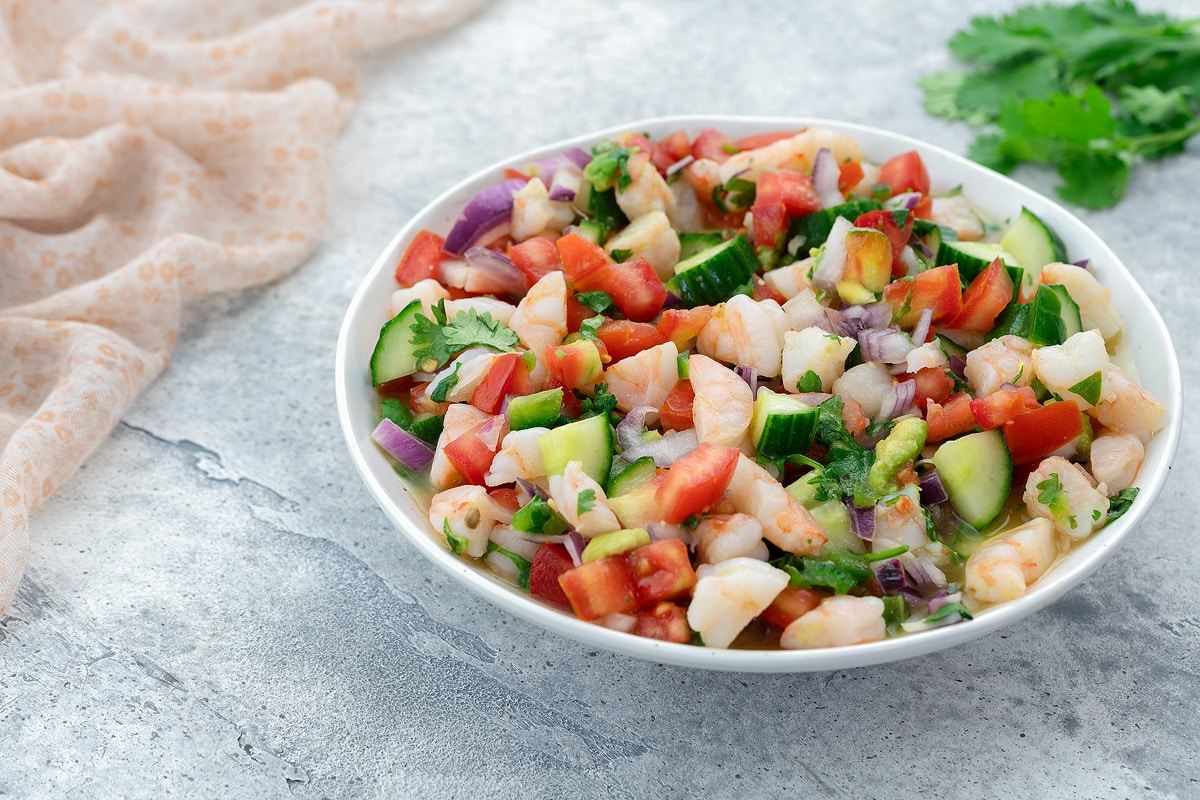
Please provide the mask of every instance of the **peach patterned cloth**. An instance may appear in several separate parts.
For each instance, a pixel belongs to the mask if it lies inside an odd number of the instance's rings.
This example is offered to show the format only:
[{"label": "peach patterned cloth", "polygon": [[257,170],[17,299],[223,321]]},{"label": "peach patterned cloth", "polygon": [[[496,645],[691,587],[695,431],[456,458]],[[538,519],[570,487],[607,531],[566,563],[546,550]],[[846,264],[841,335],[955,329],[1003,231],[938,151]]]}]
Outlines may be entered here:
[{"label": "peach patterned cloth", "polygon": [[348,112],[357,79],[351,52],[443,29],[478,9],[483,0],[375,0],[308,3],[286,0],[0,0],[0,612],[11,602],[28,553],[28,515],[67,479],[103,440],[139,393],[166,367],[178,334],[183,298],[268,282],[295,268],[312,252],[326,209],[326,182],[335,135]]}]

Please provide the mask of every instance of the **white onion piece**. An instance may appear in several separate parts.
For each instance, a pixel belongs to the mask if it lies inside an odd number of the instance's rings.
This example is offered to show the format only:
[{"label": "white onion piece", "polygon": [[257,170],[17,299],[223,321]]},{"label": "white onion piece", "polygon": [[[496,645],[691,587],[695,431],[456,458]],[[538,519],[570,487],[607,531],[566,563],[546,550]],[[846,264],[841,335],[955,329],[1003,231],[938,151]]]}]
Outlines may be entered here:
[{"label": "white onion piece", "polygon": [[894,385],[890,391],[884,394],[877,420],[888,420],[911,414],[915,409],[915,400],[916,384],[914,380],[910,379]]},{"label": "white onion piece", "polygon": [[616,427],[616,436],[623,451],[636,447],[642,444],[641,436],[645,427],[657,421],[659,411],[651,406],[639,406],[630,410],[625,417]]},{"label": "white onion piece", "polygon": [[903,209],[914,210],[924,196],[918,192],[906,192],[894,196],[885,201],[884,206],[886,209],[893,210]]},{"label": "white onion piece", "polygon": [[695,157],[690,153],[679,160],[668,166],[665,172],[666,176],[669,177],[681,171],[695,161]]},{"label": "white onion piece", "polygon": [[853,224],[849,219],[839,216],[834,222],[826,242],[817,258],[813,281],[816,286],[827,291],[835,291],[838,282],[842,279],[845,269],[847,254],[845,241],[847,233],[852,229]]},{"label": "white onion piece", "polygon": [[637,445],[622,452],[621,457],[631,463],[644,456],[651,456],[654,460],[657,467],[670,467],[675,461],[693,451],[698,447],[698,440],[694,428],[684,431],[665,435],[659,439]]},{"label": "white onion piece", "polygon": [[845,200],[838,186],[838,181],[840,174],[840,169],[831,151],[827,148],[821,148],[815,156],[812,173],[813,185],[824,209],[843,204]]},{"label": "white onion piece", "polygon": [[911,336],[912,343],[919,345],[925,343],[929,332],[933,311],[931,308],[927,308],[922,311],[917,323],[914,327]]},{"label": "white onion piece", "polygon": [[905,361],[906,356],[917,347],[908,335],[897,328],[866,328],[859,332],[857,336],[864,360],[878,362],[885,364],[898,364]]}]

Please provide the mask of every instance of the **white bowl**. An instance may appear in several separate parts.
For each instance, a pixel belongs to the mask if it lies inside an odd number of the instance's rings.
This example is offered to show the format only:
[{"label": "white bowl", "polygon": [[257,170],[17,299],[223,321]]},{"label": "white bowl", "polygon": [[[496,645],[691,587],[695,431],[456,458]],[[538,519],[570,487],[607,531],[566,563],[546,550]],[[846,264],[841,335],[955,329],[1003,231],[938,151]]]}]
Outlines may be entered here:
[{"label": "white bowl", "polygon": [[[1051,603],[1097,570],[1144,517],[1165,481],[1180,438],[1182,398],[1179,364],[1167,330],[1150,299],[1103,241],[1065,208],[1013,181],[954,154],[918,140],[866,126],[812,118],[774,118],[715,116],[679,116],[635,121],[520,154],[476,173],[435,199],[403,227],[377,259],[349,306],[340,333],[336,356],[336,389],[339,415],[351,457],[375,500],[417,549],[462,584],[499,607],[544,628],[597,647],[653,661],[700,668],[763,672],[792,672],[840,669],[900,660],[947,648],[1008,625]],[[575,146],[587,147],[607,135],[628,131],[646,132],[654,139],[683,128],[691,135],[712,126],[735,138],[770,130],[796,129],[802,126],[823,126],[852,136],[869,159],[878,162],[915,148],[927,164],[935,193],[959,186],[978,209],[993,219],[1011,218],[1025,205],[1058,233],[1072,258],[1090,257],[1101,280],[1113,289],[1112,303],[1123,319],[1126,356],[1139,367],[1141,383],[1165,404],[1170,422],[1149,444],[1139,478],[1140,494],[1127,514],[1077,547],[1034,584],[1023,598],[984,610],[972,620],[934,630],[873,643],[830,649],[799,651],[738,651],[667,643],[601,627],[544,604],[448,551],[436,536],[426,516],[379,448],[368,438],[377,421],[378,401],[369,379],[368,363],[395,286],[393,272],[399,256],[419,229],[426,228],[446,234],[468,200],[484,186],[502,179],[502,170]]]}]

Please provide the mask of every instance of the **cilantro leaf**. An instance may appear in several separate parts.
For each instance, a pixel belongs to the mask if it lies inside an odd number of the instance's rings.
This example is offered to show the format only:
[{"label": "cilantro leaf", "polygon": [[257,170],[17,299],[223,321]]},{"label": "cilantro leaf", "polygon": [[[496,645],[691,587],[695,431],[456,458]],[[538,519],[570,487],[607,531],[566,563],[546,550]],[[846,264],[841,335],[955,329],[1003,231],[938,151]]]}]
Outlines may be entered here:
[{"label": "cilantro leaf", "polygon": [[934,624],[947,621],[952,616],[957,615],[963,620],[969,620],[974,617],[962,603],[946,603],[940,607],[937,611],[926,617],[923,621],[928,624]]},{"label": "cilantro leaf", "polygon": [[600,340],[597,333],[599,327],[605,322],[605,317],[601,315],[597,315],[583,321],[580,325],[579,333],[583,339],[596,341]]},{"label": "cilantro leaf", "polygon": [[820,376],[813,370],[808,370],[799,380],[797,386],[798,391],[802,393],[820,392],[822,389],[822,381]]},{"label": "cilantro leaf", "polygon": [[615,410],[617,403],[616,396],[608,392],[608,386],[604,383],[599,383],[594,386],[592,398],[581,394],[581,410],[580,419],[609,413]]},{"label": "cilantro leaf", "polygon": [[632,249],[626,249],[618,248],[611,251],[610,255],[617,263],[622,263],[628,260],[632,257],[633,253]]},{"label": "cilantro leaf", "polygon": [[1120,491],[1111,499],[1107,517],[1106,524],[1111,523],[1125,514],[1132,505],[1139,492],[1138,487],[1130,487]]},{"label": "cilantro leaf", "polygon": [[403,429],[408,430],[411,426],[414,420],[412,412],[405,405],[403,401],[398,398],[389,398],[381,399],[380,404],[381,416],[390,420]]},{"label": "cilantro leaf", "polygon": [[488,553],[497,553],[511,561],[518,571],[516,582],[519,588],[529,590],[531,568],[532,564],[529,560],[518,554],[504,548],[500,546],[493,541],[489,541],[487,549]]},{"label": "cilantro leaf", "polygon": [[860,555],[848,551],[830,550],[820,558],[787,554],[770,562],[774,566],[788,573],[790,586],[794,588],[824,587],[833,589],[836,594],[844,594],[874,576],[868,561]]},{"label": "cilantro leaf", "polygon": [[550,535],[557,535],[566,532],[570,527],[550,506],[547,501],[536,495],[514,513],[511,524],[514,529],[526,532]]},{"label": "cilantro leaf", "polygon": [[1041,490],[1038,496],[1038,501],[1046,506],[1060,523],[1066,521],[1072,529],[1077,528],[1077,522],[1074,516],[1069,515],[1068,499],[1057,473],[1052,473],[1049,477],[1035,485],[1037,489]]},{"label": "cilantro leaf", "polygon": [[471,346],[482,346],[501,351],[508,351],[515,347],[519,340],[517,334],[505,324],[492,318],[491,314],[487,312],[480,314],[473,308],[466,311],[459,311],[452,320],[447,318],[443,300],[432,308],[433,320],[419,313],[411,327],[412,335],[410,342],[418,347],[413,354],[421,371],[432,372],[445,364],[455,355]]},{"label": "cilantro leaf", "polygon": [[596,498],[596,493],[594,489],[589,488],[579,491],[577,499],[577,514],[580,516],[592,510],[595,504]]},{"label": "cilantro leaf", "polygon": [[614,307],[614,299],[606,292],[597,290],[577,293],[574,297],[581,304],[598,314],[604,314]]},{"label": "cilantro leaf", "polygon": [[454,533],[450,526],[449,518],[445,518],[443,524],[443,533],[452,552],[456,555],[462,554],[465,550],[469,543],[466,537],[460,536]]},{"label": "cilantro leaf", "polygon": [[[1102,373],[1097,371],[1069,388],[1069,391],[1081,397],[1091,405],[1096,405],[1099,401],[1102,389]],[[1022,369],[1024,365],[1022,362]]]},{"label": "cilantro leaf", "polygon": [[463,362],[456,362],[450,375],[438,381],[436,386],[432,391],[429,396],[431,400],[438,403],[447,402],[447,396],[450,390],[454,388],[459,382],[459,372]]}]

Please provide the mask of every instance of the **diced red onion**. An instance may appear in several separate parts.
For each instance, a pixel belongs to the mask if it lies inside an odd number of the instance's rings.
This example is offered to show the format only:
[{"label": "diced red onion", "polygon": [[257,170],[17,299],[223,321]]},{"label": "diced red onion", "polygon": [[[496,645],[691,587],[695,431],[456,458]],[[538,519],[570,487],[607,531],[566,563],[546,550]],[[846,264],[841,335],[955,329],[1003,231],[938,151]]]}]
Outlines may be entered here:
[{"label": "diced red onion", "polygon": [[916,382],[911,379],[896,384],[884,394],[877,420],[887,420],[912,414],[915,409]]},{"label": "diced red onion", "polygon": [[846,318],[861,320],[864,327],[877,328],[884,328],[891,324],[893,311],[891,305],[885,302],[876,302],[864,305],[852,305],[840,310]]},{"label": "diced red onion", "polygon": [[921,476],[919,483],[920,498],[923,505],[939,504],[945,501],[949,498],[945,486],[936,470],[932,470]]},{"label": "diced red onion", "polygon": [[758,372],[756,367],[745,365],[736,365],[735,371],[749,386],[753,394],[757,396],[758,382]]},{"label": "diced red onion", "polygon": [[642,445],[642,437],[643,429],[647,427],[647,418],[654,417],[649,421],[652,423],[657,420],[658,411],[652,406],[641,406],[632,409],[616,427],[616,436],[623,451]]},{"label": "diced red onion", "polygon": [[510,179],[484,188],[469,201],[447,236],[442,249],[447,252],[460,255],[473,245],[486,243],[506,233],[509,228],[513,206],[513,195],[525,185],[525,181],[518,179]]},{"label": "diced red onion", "polygon": [[371,434],[371,438],[392,456],[411,469],[422,469],[433,459],[435,451],[427,443],[405,430],[389,419],[383,418]]},{"label": "diced red onion", "polygon": [[925,243],[925,242],[914,234],[910,239],[909,245],[919,250],[921,254],[924,258],[932,260],[936,256],[933,252]]},{"label": "diced red onion", "polygon": [[550,496],[545,490],[533,483],[523,478],[518,477],[515,482],[517,487],[518,498],[522,506],[526,504],[536,496],[544,500],[549,500]]},{"label": "diced red onion", "polygon": [[894,196],[885,203],[885,207],[889,209],[901,209],[914,210],[923,198],[923,194],[918,192],[905,192]]},{"label": "diced red onion", "polygon": [[568,163],[557,170],[549,187],[548,199],[552,201],[560,201],[569,202],[574,201],[582,185],[583,178],[582,171],[572,163]]},{"label": "diced red onion", "polygon": [[962,599],[961,591],[952,593],[947,590],[943,589],[933,595],[928,602],[928,611],[931,615],[935,613],[944,606],[951,603],[959,603]]},{"label": "diced red onion", "polygon": [[508,421],[505,415],[498,415],[493,417],[481,426],[476,433],[477,438],[490,450],[495,451],[499,449],[501,441],[509,431]]},{"label": "diced red onion", "polygon": [[845,503],[849,511],[851,531],[860,539],[867,542],[873,541],[875,537],[875,505],[863,507],[856,506],[851,498],[847,498]]},{"label": "diced red onion", "polygon": [[586,546],[586,542],[582,536],[576,531],[571,531],[566,534],[566,538],[563,544],[576,567],[582,565],[582,557],[583,551]]},{"label": "diced red onion", "polygon": [[858,334],[866,328],[865,320],[859,317],[852,317],[846,316],[838,326],[837,330],[839,334],[846,337],[857,338]]},{"label": "diced red onion", "polygon": [[1093,264],[1090,258],[1083,259],[1072,262],[1071,261],[1072,265],[1088,270],[1089,272],[1093,271]]},{"label": "diced red onion", "polygon": [[822,317],[810,323],[810,326],[820,327],[827,332],[832,333],[836,331],[845,319],[844,315],[840,311],[830,308],[826,308]]},{"label": "diced red onion", "polygon": [[923,594],[914,587],[906,585],[896,593],[901,596],[909,606],[918,606],[924,604],[925,600]]},{"label": "diced red onion", "polygon": [[585,168],[589,164],[592,159],[591,155],[582,149],[577,147],[573,147],[564,151],[562,155],[581,169]]},{"label": "diced red onion", "polygon": [[949,367],[960,380],[966,381],[965,368],[967,363],[965,354],[957,354],[949,358]]},{"label": "diced red onion", "polygon": [[896,593],[907,587],[907,581],[903,567],[899,559],[894,558],[874,564],[872,568],[883,592],[888,595]]},{"label": "diced red onion", "polygon": [[621,453],[621,457],[631,463],[641,457],[648,456],[653,458],[657,467],[669,467],[678,459],[694,451],[698,446],[698,440],[694,428],[684,431],[665,435],[661,438],[626,449]]},{"label": "diced red onion", "polygon": [[654,542],[677,539],[688,543],[692,536],[692,532],[686,526],[659,521],[660,522],[653,522],[647,525],[647,531],[652,542]]},{"label": "diced red onion", "polygon": [[847,254],[845,239],[853,224],[848,218],[839,216],[834,222],[824,246],[817,261],[812,281],[816,286],[827,291],[834,291],[838,282],[842,279],[845,269]]},{"label": "diced red onion", "polygon": [[678,308],[682,303],[682,298],[673,292],[667,291],[663,305],[663,309]]},{"label": "diced red onion", "polygon": [[923,589],[933,589],[938,588],[938,584],[933,574],[928,569],[925,560],[921,558],[914,558],[906,560],[905,567],[909,577],[916,586]]},{"label": "diced red onion", "polygon": [[823,209],[843,204],[846,200],[838,186],[840,174],[840,169],[831,151],[827,148],[821,148],[817,153],[814,159],[812,174],[813,186],[821,202]]},{"label": "diced red onion", "polygon": [[665,171],[666,176],[669,177],[681,171],[695,161],[695,157],[691,154],[689,154],[668,166]]},{"label": "diced red onion", "polygon": [[483,247],[470,247],[464,254],[471,268],[463,287],[465,291],[477,293],[507,293],[517,296],[523,295],[528,290],[528,279],[507,256]]},{"label": "diced red onion", "polygon": [[928,336],[931,324],[933,311],[932,308],[927,308],[922,311],[918,320],[912,331],[911,336],[912,342],[918,346],[925,343]]},{"label": "diced red onion", "polygon": [[898,364],[904,361],[907,356],[916,346],[910,337],[898,328],[889,327],[887,328],[868,328],[860,331],[857,337],[864,361],[873,361],[888,364]]}]

